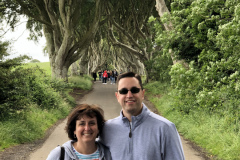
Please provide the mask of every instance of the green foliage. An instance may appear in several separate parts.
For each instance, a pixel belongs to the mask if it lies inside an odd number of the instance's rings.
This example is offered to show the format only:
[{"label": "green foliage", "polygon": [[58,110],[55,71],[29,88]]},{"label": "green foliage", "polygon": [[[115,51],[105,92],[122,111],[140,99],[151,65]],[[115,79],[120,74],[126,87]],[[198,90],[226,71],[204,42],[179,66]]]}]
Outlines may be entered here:
[{"label": "green foliage", "polygon": [[9,54],[7,52],[7,47],[9,46],[9,42],[4,42],[0,41],[0,54],[1,52],[0,56],[0,60],[3,60],[4,56],[8,56]]},{"label": "green foliage", "polygon": [[69,79],[69,84],[70,82],[73,86],[74,85],[75,88],[80,88],[86,90],[90,90],[92,87],[92,77],[88,76],[89,75],[85,75],[82,77],[77,76],[71,77]]},{"label": "green foliage", "polygon": [[59,119],[61,119],[67,116],[71,107],[66,103],[60,99],[62,102],[59,107],[59,109],[43,110],[36,105],[37,104],[32,104],[28,105],[29,110],[25,112],[24,116],[16,115],[13,117],[9,119],[4,121],[0,121],[0,151],[6,148],[8,148],[14,145],[20,144],[33,141],[34,140],[41,138],[45,135],[45,131],[53,124]]},{"label": "green foliage", "polygon": [[[170,76],[169,73],[171,64],[172,66],[172,61],[171,57],[167,54],[164,54],[164,53],[159,46],[155,46],[156,48],[152,56],[153,57],[146,61],[144,61],[144,63],[145,67],[148,72],[148,76],[150,80],[157,81],[165,82],[170,80]],[[150,27],[151,32],[160,34],[161,33],[163,32],[163,28],[161,22],[152,16],[151,16],[148,21],[149,29]],[[149,42],[147,43],[152,43],[152,41],[148,40],[144,40],[147,41]],[[151,52],[153,51],[149,51],[147,52]],[[152,48],[154,47],[149,47]]]},{"label": "green foliage", "polygon": [[43,109],[58,108],[60,101],[59,103],[60,96],[51,85],[51,81],[50,77],[46,76],[43,71],[39,68],[25,69],[19,67],[15,69],[7,71],[7,74],[1,70],[1,74],[2,80],[0,84],[1,88],[1,97],[0,101],[1,119],[4,117],[8,117],[18,113],[24,114],[23,110],[26,110],[27,105],[31,103],[36,103],[39,107]]},{"label": "green foliage", "polygon": [[[240,0],[233,1],[231,0],[213,0],[209,1],[203,0],[175,0],[171,5],[171,15],[166,15],[160,19],[165,23],[172,23],[174,28],[170,31],[164,31],[160,29],[156,37],[157,44],[162,47],[163,54],[167,54],[171,48],[176,59],[183,59],[190,64],[188,67],[183,66],[180,64],[173,65],[169,73],[171,77],[171,85],[173,89],[169,94],[172,98],[171,106],[165,113],[176,112],[179,116],[186,117],[190,122],[191,118],[202,119],[197,123],[207,123],[209,127],[214,123],[216,128],[211,130],[219,139],[223,135],[219,146],[214,147],[203,139],[214,142],[220,141],[216,138],[205,135],[201,136],[203,130],[199,131],[201,127],[210,130],[205,126],[198,124],[198,126],[189,137],[194,141],[200,143],[203,147],[208,149],[209,151],[223,159],[239,159],[240,155],[236,152],[237,144],[239,146],[238,138],[240,129],[240,83],[239,79],[240,61],[240,56],[239,52],[240,48],[240,22],[239,18],[240,12]],[[201,116],[211,121],[211,124],[203,120]],[[233,137],[227,136],[227,130]],[[226,152],[220,148],[228,148]],[[189,129],[189,126],[184,129]],[[234,139],[237,139],[235,144]]]},{"label": "green foliage", "polygon": [[34,59],[29,62],[33,63],[39,63],[40,61],[36,59]]},{"label": "green foliage", "polygon": [[14,145],[32,141],[40,138],[44,135],[46,130],[58,120],[67,116],[72,107],[75,106],[75,100],[67,94],[72,88],[79,87],[85,89],[90,89],[92,84],[91,77],[84,75],[84,77],[76,78],[76,83],[66,83],[62,81],[51,79],[50,75],[46,74],[50,67],[49,63],[38,63],[38,65],[32,65],[33,63],[22,65],[21,61],[25,58],[21,57],[11,60],[5,61],[0,63],[0,75],[1,79],[0,84],[0,131],[0,150],[10,147]]},{"label": "green foliage", "polygon": [[22,67],[26,68],[37,67],[37,66],[43,70],[45,74],[49,75],[50,77],[51,75],[51,71],[50,62],[39,62],[33,63],[29,62],[31,63],[27,63]]},{"label": "green foliage", "polygon": [[175,98],[178,100],[174,107],[185,114],[191,114],[191,112],[202,110],[209,114],[216,114],[222,116],[223,113],[227,113],[234,117],[237,130],[239,130],[240,114],[236,111],[240,110],[239,93],[239,85],[240,55],[238,52],[240,48],[239,19],[240,1],[230,1],[214,0],[216,1],[194,0],[177,0],[172,3],[171,16],[166,16],[162,18],[163,22],[167,23],[170,19],[174,26],[174,29],[170,31],[160,31],[156,38],[156,42],[162,47],[165,54],[171,48],[180,60],[182,58],[189,62],[189,67],[185,68],[179,64],[172,66],[170,73],[172,86],[176,89]]},{"label": "green foliage", "polygon": [[170,72],[170,66],[172,63],[172,62],[171,58],[165,55],[159,55],[153,59],[146,61],[145,62],[146,69],[148,70],[149,78],[154,81],[158,80],[159,81],[163,82],[165,81],[169,81],[170,79],[169,70]]},{"label": "green foliage", "polygon": [[[32,141],[42,137],[47,129],[48,128],[59,119],[65,117],[68,113],[71,108],[71,106],[64,101],[63,96],[59,95],[59,91],[63,92],[62,90],[66,88],[66,86],[60,86],[64,83],[53,81],[51,80],[50,76],[46,75],[44,71],[38,67],[32,67],[27,68],[23,63],[25,60],[30,58],[26,56],[21,56],[13,59],[5,60],[4,59],[8,54],[6,51],[9,43],[0,43],[0,96],[0,131],[0,150],[7,148],[14,145]],[[53,88],[58,85],[58,88]]]}]

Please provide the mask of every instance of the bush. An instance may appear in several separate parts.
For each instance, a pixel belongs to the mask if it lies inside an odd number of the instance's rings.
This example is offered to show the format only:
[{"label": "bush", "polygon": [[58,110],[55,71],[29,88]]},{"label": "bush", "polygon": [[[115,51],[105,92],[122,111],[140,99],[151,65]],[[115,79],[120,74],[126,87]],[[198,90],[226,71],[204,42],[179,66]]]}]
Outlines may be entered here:
[{"label": "bush", "polygon": [[[58,100],[62,98],[58,92],[63,91],[66,87],[65,83],[56,80],[52,81],[50,77],[45,74],[40,68],[36,67],[31,69],[29,68],[25,69],[21,67],[19,67],[11,71],[7,70],[4,72],[5,71],[1,70],[0,75],[2,78],[0,85],[1,96],[0,99],[0,111],[1,113],[0,118],[3,119],[3,117],[10,117],[16,114],[23,114],[27,109],[28,104],[33,103],[37,104],[41,109],[50,109],[57,108],[61,102]],[[6,75],[6,71],[8,72]]]},{"label": "bush", "polygon": [[87,90],[91,89],[92,85],[92,77],[91,77],[87,75],[82,76],[84,77],[74,76],[69,78],[69,83],[75,87],[76,88],[80,88],[86,90]]}]

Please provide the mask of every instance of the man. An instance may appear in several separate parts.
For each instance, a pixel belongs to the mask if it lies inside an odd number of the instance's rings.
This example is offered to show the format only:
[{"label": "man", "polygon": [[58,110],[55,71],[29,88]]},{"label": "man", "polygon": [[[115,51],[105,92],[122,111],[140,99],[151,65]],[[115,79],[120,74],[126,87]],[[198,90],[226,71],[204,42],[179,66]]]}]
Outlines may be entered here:
[{"label": "man", "polygon": [[117,91],[115,94],[119,103],[122,107],[122,112],[121,110],[120,116],[106,122],[104,126],[103,133],[100,138],[100,141],[107,146],[110,150],[113,160],[185,160],[184,155],[180,138],[178,133],[174,124],[166,119],[152,112],[142,103],[144,96],[145,91],[143,88],[141,78],[140,76],[132,72],[128,72],[122,74],[118,76],[117,87]]}]

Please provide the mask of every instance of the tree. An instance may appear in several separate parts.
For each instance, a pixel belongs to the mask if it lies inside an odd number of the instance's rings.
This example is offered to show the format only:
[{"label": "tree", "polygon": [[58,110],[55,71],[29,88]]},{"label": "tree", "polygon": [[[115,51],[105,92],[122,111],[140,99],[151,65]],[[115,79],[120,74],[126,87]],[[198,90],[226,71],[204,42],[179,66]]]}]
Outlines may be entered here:
[{"label": "tree", "polygon": [[35,59],[34,59],[29,62],[34,63],[36,63],[41,62],[39,60]]},{"label": "tree", "polygon": [[96,0],[97,1],[89,0],[84,1],[80,0],[61,0],[57,1],[51,0],[3,0],[3,5],[7,7],[3,14],[8,15],[9,23],[13,26],[17,21],[17,15],[26,15],[28,19],[27,27],[32,31],[31,37],[33,38],[40,35],[34,34],[43,29],[47,44],[47,51],[49,56],[50,62],[52,69],[52,78],[61,78],[67,80],[67,72],[70,65],[76,61],[85,54],[87,54],[86,50],[87,50],[96,33],[98,29],[104,3],[104,1]]}]

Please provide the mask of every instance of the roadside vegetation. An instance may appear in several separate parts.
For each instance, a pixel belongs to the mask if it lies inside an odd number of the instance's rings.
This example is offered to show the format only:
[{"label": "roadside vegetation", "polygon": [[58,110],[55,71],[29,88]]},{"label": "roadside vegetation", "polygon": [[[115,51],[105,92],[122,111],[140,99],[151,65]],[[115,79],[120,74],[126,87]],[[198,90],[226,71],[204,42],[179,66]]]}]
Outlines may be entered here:
[{"label": "roadside vegetation", "polygon": [[[0,75],[1,79],[0,84],[0,135],[0,151],[12,146],[28,142],[30,142],[43,137],[47,129],[59,120],[66,117],[75,105],[75,100],[68,93],[72,91],[73,88],[79,88],[85,90],[89,90],[92,86],[91,77],[85,75],[81,77],[70,77],[68,84],[60,80],[52,80],[49,73],[50,69],[49,63],[43,63],[25,64],[21,63],[28,57],[24,57],[20,57],[10,60],[4,61],[0,61]],[[3,58],[4,54],[0,57]]]},{"label": "roadside vegetation", "polygon": [[[240,160],[240,154],[240,81],[239,77],[240,65],[240,56],[239,52],[240,46],[240,36],[239,31],[240,25],[239,21],[240,5],[240,0],[233,1],[229,0],[223,1],[219,0],[213,1],[197,0],[175,0],[171,5],[171,14],[166,14],[160,19],[165,23],[174,26],[171,30],[164,30],[162,24],[158,22],[156,18],[152,17],[149,20],[150,24],[154,22],[154,27],[157,33],[155,38],[158,46],[162,48],[160,55],[164,56],[169,54],[170,49],[175,55],[177,60],[184,60],[179,63],[172,64],[168,63],[166,66],[166,61],[157,61],[160,69],[167,71],[165,75],[161,72],[154,72],[157,70],[152,67],[152,72],[165,79],[158,78],[145,86],[152,102],[153,102],[163,116],[174,122],[182,135],[186,138],[192,141],[206,150],[212,159],[233,160]],[[150,64],[154,66],[155,62]],[[157,77],[153,74],[152,77]]]}]

